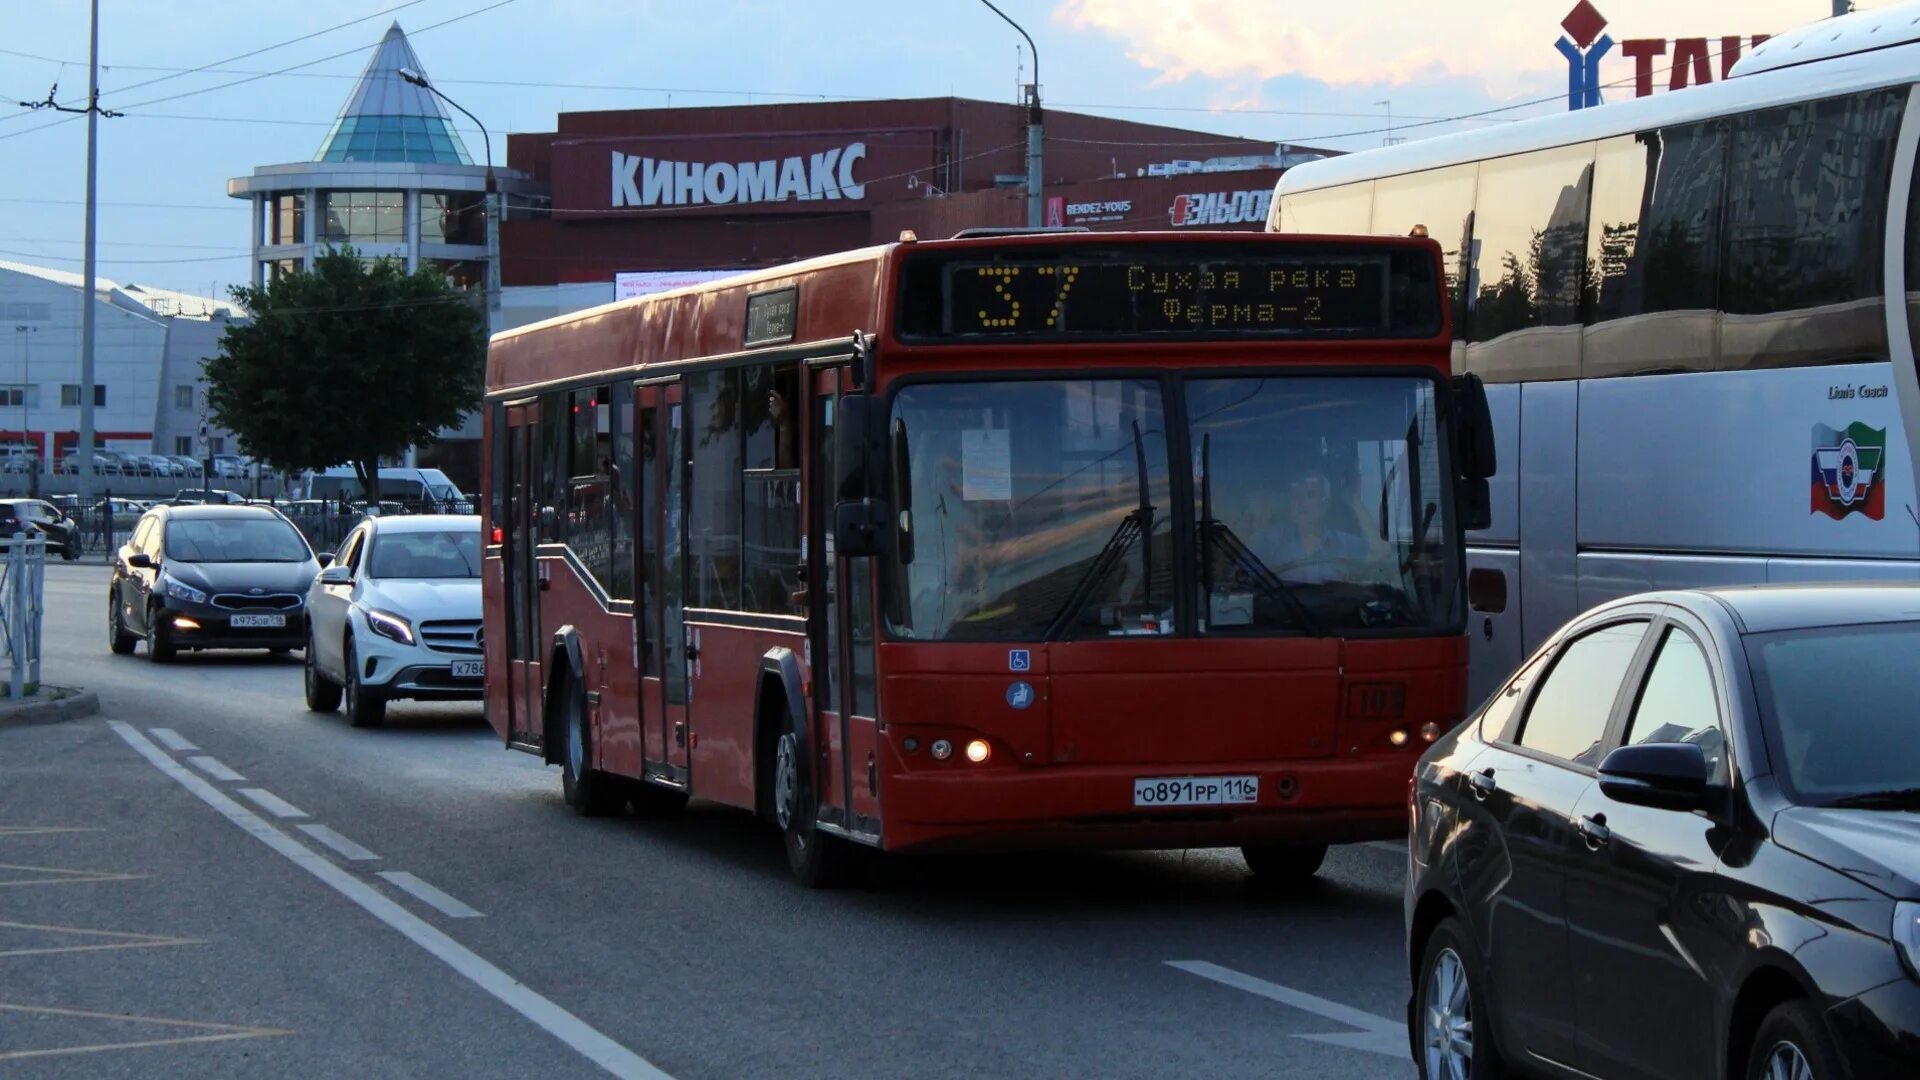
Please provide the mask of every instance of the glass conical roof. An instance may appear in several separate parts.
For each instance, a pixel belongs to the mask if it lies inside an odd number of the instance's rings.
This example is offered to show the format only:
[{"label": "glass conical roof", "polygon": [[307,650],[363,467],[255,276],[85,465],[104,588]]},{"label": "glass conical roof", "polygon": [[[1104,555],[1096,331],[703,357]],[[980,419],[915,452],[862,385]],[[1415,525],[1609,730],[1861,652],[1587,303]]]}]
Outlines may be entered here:
[{"label": "glass conical roof", "polygon": [[405,67],[425,76],[424,69],[397,22],[390,27],[353,90],[314,160],[321,162],[417,162],[469,165],[473,163],[441,103],[431,92],[404,80],[398,72]]}]

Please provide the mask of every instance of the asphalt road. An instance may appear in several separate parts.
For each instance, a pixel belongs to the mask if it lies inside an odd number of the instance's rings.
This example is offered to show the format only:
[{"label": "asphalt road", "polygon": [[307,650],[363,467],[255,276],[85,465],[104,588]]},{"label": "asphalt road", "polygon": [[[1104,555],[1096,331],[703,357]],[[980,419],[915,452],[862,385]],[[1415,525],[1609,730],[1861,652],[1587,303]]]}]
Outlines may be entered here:
[{"label": "asphalt road", "polygon": [[743,814],[697,802],[678,820],[575,819],[560,800],[558,771],[500,747],[474,707],[394,705],[386,728],[364,732],[302,708],[299,660],[236,652],[188,656],[166,667],[106,650],[104,567],[52,566],[48,573],[45,681],[97,690],[100,718],[36,727],[0,727],[0,1074],[10,1078],[134,1076],[436,1077],[669,1076],[685,1080],[743,1077],[1407,1077],[1400,905],[1404,855],[1385,844],[1336,849],[1314,888],[1288,896],[1253,889],[1236,854],[1207,851],[883,860],[860,888],[810,893],[789,882],[774,832]]}]

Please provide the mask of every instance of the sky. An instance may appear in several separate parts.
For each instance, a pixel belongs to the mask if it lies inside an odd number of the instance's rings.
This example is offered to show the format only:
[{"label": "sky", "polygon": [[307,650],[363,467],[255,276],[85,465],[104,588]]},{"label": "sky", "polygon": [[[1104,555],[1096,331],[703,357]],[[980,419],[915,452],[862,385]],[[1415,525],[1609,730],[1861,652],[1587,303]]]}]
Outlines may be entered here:
[{"label": "sky", "polygon": [[[109,279],[219,295],[246,278],[250,233],[245,201],[226,198],[226,182],[265,164],[310,161],[387,25],[398,20],[435,83],[490,126],[495,162],[504,162],[506,133],[552,130],[559,111],[951,95],[1012,102],[1032,69],[1020,37],[978,0],[302,0],[100,0],[101,105],[125,115],[99,121],[98,272]],[[1567,65],[1553,46],[1572,0],[1340,0],[995,0],[1037,43],[1046,106],[1268,140],[1355,150],[1563,110]],[[85,97],[89,10],[85,0],[0,0],[0,258],[78,271],[82,255],[85,119],[18,107],[58,86],[57,101],[78,105]],[[1594,0],[1615,39],[1772,34],[1829,16],[1832,0]],[[1612,100],[1631,95],[1632,64],[1615,51],[1601,67]],[[461,120],[463,139],[476,155],[482,139]]]}]

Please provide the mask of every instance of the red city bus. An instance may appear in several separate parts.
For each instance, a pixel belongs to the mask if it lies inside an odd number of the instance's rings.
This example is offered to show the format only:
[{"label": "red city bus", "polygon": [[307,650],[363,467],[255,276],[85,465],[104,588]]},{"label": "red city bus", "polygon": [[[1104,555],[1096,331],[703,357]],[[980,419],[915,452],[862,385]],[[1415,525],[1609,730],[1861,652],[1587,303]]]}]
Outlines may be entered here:
[{"label": "red city bus", "polygon": [[562,766],[565,799],[582,814],[673,809],[692,795],[759,813],[782,827],[793,872],[806,884],[830,881],[854,844],[895,851],[1087,846],[1240,846],[1254,873],[1283,879],[1314,874],[1329,844],[1404,835],[1406,785],[1419,750],[1463,717],[1466,652],[1462,530],[1483,518],[1493,450],[1479,381],[1453,375],[1441,250],[1428,239],[991,231],[855,251],[584,311],[495,336],[487,363],[485,632],[487,717],[506,743]]}]

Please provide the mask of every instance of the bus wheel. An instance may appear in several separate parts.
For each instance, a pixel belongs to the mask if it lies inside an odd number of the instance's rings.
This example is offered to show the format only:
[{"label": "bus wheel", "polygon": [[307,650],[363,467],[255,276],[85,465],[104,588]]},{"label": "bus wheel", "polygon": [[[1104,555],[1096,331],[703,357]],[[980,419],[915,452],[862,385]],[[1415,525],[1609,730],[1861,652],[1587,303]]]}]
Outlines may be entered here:
[{"label": "bus wheel", "polygon": [[1328,849],[1326,844],[1265,843],[1245,845],[1241,849],[1245,863],[1256,879],[1263,884],[1282,885],[1300,884],[1312,878],[1322,865]]},{"label": "bus wheel", "polygon": [[845,881],[850,854],[843,843],[815,828],[813,798],[803,778],[801,744],[790,718],[776,745],[773,800],[776,821],[783,833],[785,850],[790,870],[797,881],[806,888],[833,888]]},{"label": "bus wheel", "polygon": [[588,718],[584,695],[579,686],[570,679],[561,693],[564,699],[565,749],[562,779],[564,799],[579,816],[600,817],[616,814],[625,806],[625,796],[614,778],[590,767]]}]

